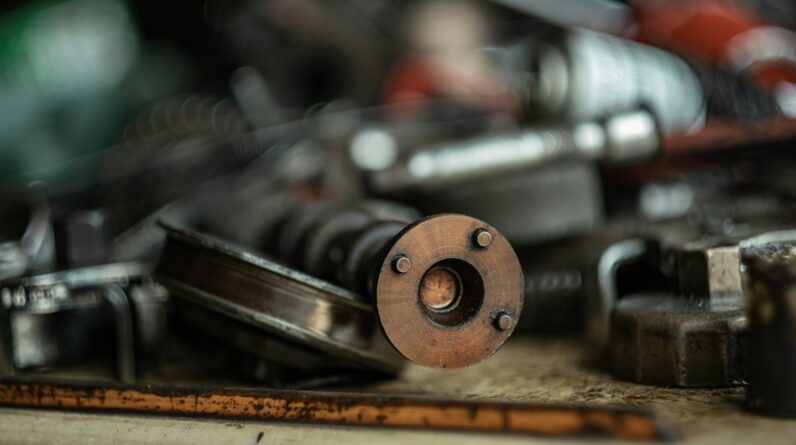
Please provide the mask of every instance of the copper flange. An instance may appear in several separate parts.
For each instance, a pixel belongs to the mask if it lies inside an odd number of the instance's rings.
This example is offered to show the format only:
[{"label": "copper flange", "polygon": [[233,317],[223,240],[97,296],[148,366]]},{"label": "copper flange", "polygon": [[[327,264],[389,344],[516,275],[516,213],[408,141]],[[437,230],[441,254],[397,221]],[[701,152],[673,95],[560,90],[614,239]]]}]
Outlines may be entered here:
[{"label": "copper flange", "polygon": [[385,335],[395,348],[408,359],[421,365],[445,369],[460,368],[475,364],[492,355],[510,335],[517,323],[523,300],[523,277],[517,256],[508,241],[494,228],[475,218],[453,214],[432,216],[409,225],[392,240],[376,277],[375,294],[375,307]]}]

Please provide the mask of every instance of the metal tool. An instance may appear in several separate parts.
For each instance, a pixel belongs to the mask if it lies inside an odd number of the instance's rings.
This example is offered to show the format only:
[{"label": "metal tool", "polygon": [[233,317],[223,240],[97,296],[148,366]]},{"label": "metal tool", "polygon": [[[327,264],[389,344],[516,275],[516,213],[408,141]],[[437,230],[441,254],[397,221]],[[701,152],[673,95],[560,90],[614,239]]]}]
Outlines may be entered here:
[{"label": "metal tool", "polygon": [[639,288],[652,289],[660,286],[659,262],[656,257],[656,245],[650,240],[612,226],[577,238],[551,244],[543,247],[537,246],[519,251],[526,278],[526,292],[521,326],[533,330],[553,330],[582,329],[591,345],[601,349],[609,343],[610,314],[619,298]]},{"label": "metal tool", "polygon": [[179,351],[183,345],[185,367],[200,369],[206,374],[229,377],[231,372],[238,378],[275,388],[308,388],[338,384],[355,384],[377,380],[392,376],[387,372],[373,372],[373,368],[356,364],[351,361],[290,340],[283,335],[275,335],[269,332],[181,298],[176,298],[169,322],[173,332],[183,334],[174,339],[174,350]]},{"label": "metal tool", "polygon": [[580,28],[569,28],[540,35],[506,48],[491,48],[485,51],[493,58],[509,86],[520,95],[531,113],[566,117],[576,121],[598,118],[608,114],[631,110],[641,105],[647,105],[658,120],[663,134],[698,130],[703,126],[706,114],[706,105],[702,86],[692,67],[679,57],[660,49],[612,36]]},{"label": "metal tool", "polygon": [[742,257],[746,274],[746,292],[748,304],[749,326],[749,386],[747,390],[747,401],[749,409],[767,415],[796,418],[796,321],[796,242],[783,243],[770,243],[742,250]]},{"label": "metal tool", "polygon": [[0,215],[2,215],[2,227],[0,227],[0,280],[25,274],[28,270],[33,270],[52,265],[55,259],[55,243],[51,220],[51,211],[48,202],[34,190],[26,189],[1,189],[0,194]]},{"label": "metal tool", "polygon": [[[340,311],[353,311],[351,317],[330,319],[311,345],[334,355],[342,354],[380,369],[393,370],[396,362],[379,347],[368,357],[371,344],[378,345],[379,334],[368,313],[375,309],[379,325],[391,344],[407,358],[422,365],[441,368],[458,368],[479,362],[497,350],[513,331],[521,309],[522,276],[516,256],[507,241],[493,228],[479,220],[459,215],[438,215],[410,223],[396,221],[398,213],[410,217],[403,208],[367,206],[318,205],[306,207],[288,217],[272,236],[272,251],[287,263],[311,272],[312,277],[258,256],[252,263],[252,252],[230,247],[223,242],[171,227],[171,236],[160,262],[159,271],[165,283],[192,299],[207,300],[208,294],[216,307],[234,303],[243,306],[249,315],[244,317],[239,306],[224,312],[239,319],[254,320],[258,326],[280,335],[293,335],[280,325],[269,324],[268,317],[274,317],[262,304],[282,306],[288,313],[276,317],[294,326],[289,331],[307,331],[306,324],[317,320],[293,319],[290,310],[301,307],[295,302],[284,300],[285,288],[296,287],[297,299],[302,292],[313,295],[312,305],[340,305]],[[251,294],[260,302],[254,305],[233,285],[238,279],[228,273],[209,284],[207,275],[195,273],[202,256],[179,253],[186,250],[224,256],[227,270],[239,267],[257,271],[259,289],[269,296],[269,302],[262,302],[262,296]],[[325,332],[341,329],[347,318],[355,318],[363,330],[353,330],[362,339],[352,344],[338,344]],[[214,271],[223,264],[202,264]],[[325,280],[332,280],[348,290],[333,285]],[[385,220],[378,217],[389,214],[394,218]]]},{"label": "metal tool", "polygon": [[[393,192],[408,189],[433,189],[452,184],[521,171],[566,159],[603,160],[609,162],[619,162],[650,157],[656,153],[660,146],[660,136],[655,117],[647,110],[633,110],[624,113],[611,115],[603,121],[590,121],[576,124],[539,126],[503,134],[482,136],[468,140],[452,142],[414,150],[404,162],[399,163],[393,168],[374,173],[370,177],[373,188],[379,192]],[[373,144],[371,150],[387,150],[392,148],[384,144]]]},{"label": "metal tool", "polygon": [[372,303],[387,338],[404,356],[417,363],[432,367],[455,368],[477,363],[492,354],[513,331],[521,309],[522,277],[516,256],[507,241],[493,228],[481,221],[461,215],[438,215],[408,224],[403,221],[412,214],[402,207],[382,206],[382,210],[375,209],[372,201],[356,205],[323,204],[299,209],[275,235],[279,240],[276,255],[316,276],[330,279],[355,292],[365,301]]},{"label": "metal tool", "polygon": [[[149,281],[150,267],[140,263],[114,263],[22,277],[4,282],[0,286],[0,315],[3,347],[0,359],[6,374],[13,374],[19,369],[48,367],[62,360],[94,353],[102,339],[92,338],[108,326],[114,331],[117,372],[119,379],[126,382],[136,381],[136,349],[145,355],[156,349],[165,329],[165,295],[157,289],[157,285]],[[106,315],[104,308],[110,309],[110,313]]]},{"label": "metal tool", "polygon": [[692,298],[651,294],[634,294],[619,301],[612,315],[610,352],[612,373],[618,377],[639,383],[669,385],[688,387],[738,385],[746,382],[746,317],[742,305],[717,304],[702,298]]},{"label": "metal tool", "polygon": [[101,386],[40,382],[0,380],[0,405],[22,407],[120,411],[164,415],[184,415],[286,422],[390,428],[414,428],[492,433],[528,434],[541,436],[607,438],[656,441],[676,440],[681,435],[665,420],[649,410],[636,408],[583,406],[567,406],[544,404],[452,400],[384,395],[253,389],[226,389],[147,386],[143,388],[130,386]]},{"label": "metal tool", "polygon": [[611,370],[617,377],[641,383],[683,386],[721,386],[743,384],[746,378],[745,363],[745,336],[746,320],[742,298],[737,244],[710,242],[680,242],[669,245],[663,240],[662,269],[669,274],[673,290],[668,293],[639,292],[625,297],[617,302],[611,318],[610,331]]},{"label": "metal tool", "polygon": [[747,357],[751,350],[747,337],[748,327],[742,288],[740,254],[742,250],[763,243],[792,238],[796,233],[789,231],[764,231],[756,236],[736,235],[741,238],[717,237],[693,241],[665,240],[661,241],[663,272],[671,279],[671,292],[638,292],[623,298],[616,304],[611,320],[610,354],[612,371],[617,377],[641,383],[683,386],[727,386],[745,384],[748,378]]},{"label": "metal tool", "polygon": [[605,221],[602,185],[595,161],[618,162],[653,157],[660,147],[660,136],[654,117],[644,109],[612,116],[598,122],[541,124],[524,129],[428,145],[421,145],[402,157],[378,152],[396,150],[393,144],[375,141],[366,148],[372,158],[396,158],[391,167],[368,173],[367,179],[374,192],[399,196],[429,214],[449,212],[466,214],[488,221],[513,243],[524,245],[554,240],[587,232],[601,226]]},{"label": "metal tool", "polygon": [[302,346],[347,362],[350,367],[358,367],[394,374],[404,363],[384,339],[371,313],[371,308],[351,292],[273,261],[244,247],[233,245],[213,237],[185,229],[165,225],[168,235],[156,272],[158,279],[178,297]]}]

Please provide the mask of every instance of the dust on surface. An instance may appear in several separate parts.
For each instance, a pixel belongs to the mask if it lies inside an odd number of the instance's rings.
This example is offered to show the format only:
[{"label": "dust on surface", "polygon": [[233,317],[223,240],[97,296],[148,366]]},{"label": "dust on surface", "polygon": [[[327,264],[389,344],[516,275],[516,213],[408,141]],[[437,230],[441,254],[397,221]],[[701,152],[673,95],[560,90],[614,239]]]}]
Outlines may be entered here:
[{"label": "dust on surface", "polygon": [[730,438],[737,442],[758,437],[791,444],[796,443],[796,420],[781,420],[752,415],[743,409],[745,389],[740,387],[707,389],[666,388],[628,383],[613,378],[605,366],[593,358],[600,355],[575,337],[514,335],[502,349],[491,358],[473,367],[450,371],[443,371],[409,365],[398,379],[353,389],[357,391],[417,394],[439,397],[448,397],[526,402],[636,406],[652,408],[669,420],[689,438],[717,442]]}]

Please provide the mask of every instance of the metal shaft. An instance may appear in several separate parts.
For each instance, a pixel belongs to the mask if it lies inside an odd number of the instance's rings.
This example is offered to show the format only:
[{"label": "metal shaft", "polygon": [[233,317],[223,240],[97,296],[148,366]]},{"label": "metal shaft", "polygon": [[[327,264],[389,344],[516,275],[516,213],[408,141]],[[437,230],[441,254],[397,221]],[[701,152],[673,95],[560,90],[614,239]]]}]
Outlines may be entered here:
[{"label": "metal shaft", "polygon": [[372,304],[387,338],[399,352],[416,363],[438,368],[457,368],[477,363],[492,354],[508,337],[516,326],[522,306],[523,280],[516,254],[503,236],[482,221],[462,215],[438,215],[410,223],[384,214],[376,215],[367,204],[347,205],[332,204],[302,208],[287,218],[274,235],[272,252],[284,261],[316,277],[331,281],[358,294],[364,301]]},{"label": "metal shaft", "polygon": [[410,188],[429,188],[529,169],[559,160],[576,158],[594,160],[619,161],[652,156],[659,148],[659,136],[654,117],[646,111],[640,110],[613,116],[602,122],[588,122],[576,124],[531,128],[512,133],[481,137],[465,141],[454,142],[416,150],[402,163],[391,169],[374,173],[371,178],[374,188],[385,193]]}]

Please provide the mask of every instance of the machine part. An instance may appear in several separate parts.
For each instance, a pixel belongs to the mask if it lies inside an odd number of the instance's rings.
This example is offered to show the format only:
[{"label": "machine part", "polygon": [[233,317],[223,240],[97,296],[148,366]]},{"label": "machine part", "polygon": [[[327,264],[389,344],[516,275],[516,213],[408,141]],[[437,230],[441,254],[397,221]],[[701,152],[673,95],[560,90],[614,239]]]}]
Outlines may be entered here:
[{"label": "machine part", "polygon": [[367,427],[457,430],[473,432],[527,434],[556,437],[584,437],[658,441],[673,441],[681,436],[666,420],[650,411],[638,408],[620,408],[589,406],[563,406],[540,404],[453,400],[366,394],[332,394],[320,392],[259,389],[211,389],[176,387],[99,386],[8,380],[0,380],[0,406],[118,411],[178,416],[200,416],[227,418]]},{"label": "machine part", "polygon": [[336,366],[345,367],[345,361],[341,365],[338,359],[303,345],[285,340],[248,324],[240,323],[233,319],[201,306],[179,299],[176,306],[175,316],[185,327],[184,331],[192,338],[197,337],[197,341],[205,341],[207,337],[220,340],[226,345],[246,354],[261,359],[270,364],[288,368],[295,372],[308,373],[314,371],[332,369]]},{"label": "machine part", "polygon": [[707,296],[712,302],[724,298],[738,299],[742,291],[741,277],[739,265],[739,245],[723,245],[711,246],[703,242],[693,242],[687,244],[675,252],[676,276],[676,290],[683,295]]},{"label": "machine part", "polygon": [[680,235],[659,241],[662,251],[661,266],[664,274],[670,275],[673,290],[668,293],[641,292],[621,299],[615,306],[610,325],[610,344],[612,372],[618,377],[641,383],[681,386],[725,386],[743,384],[747,381],[747,318],[741,276],[740,251],[768,243],[795,239],[795,231],[767,231],[752,237],[739,233],[732,236],[706,237],[699,241],[680,241]]},{"label": "machine part", "polygon": [[71,213],[61,220],[56,222],[58,260],[60,264],[76,267],[106,262],[110,254],[111,242],[111,229],[109,220],[105,212],[99,209],[81,210]]},{"label": "machine part", "polygon": [[[379,221],[381,222],[374,222],[359,233],[353,234],[350,244],[343,248],[339,257],[343,263],[337,269],[337,281],[345,287],[352,290],[365,300],[373,290],[373,275],[374,261],[378,261],[377,257],[386,244],[398,234],[407,225],[402,222]],[[399,274],[403,268],[398,258],[393,266]]]},{"label": "machine part", "polygon": [[[162,294],[156,298],[155,285],[147,281],[151,267],[141,263],[117,263],[80,268],[45,274],[28,276],[6,281],[0,287],[0,310],[4,336],[1,361],[5,363],[5,373],[12,374],[18,369],[48,367],[66,357],[91,351],[96,340],[90,337],[93,328],[103,326],[103,316],[99,309],[106,307],[110,310],[115,342],[117,371],[120,381],[133,382],[136,377],[136,342],[144,345],[138,349],[153,350],[160,341],[159,333],[164,332],[165,298]],[[136,333],[155,327],[139,340]]]},{"label": "machine part", "polygon": [[[361,210],[366,203],[350,209],[329,203],[299,209],[274,235],[281,242],[282,250],[277,255],[294,264],[326,263],[322,271],[336,270],[335,282],[359,295],[363,301],[372,302],[386,337],[399,352],[415,363],[437,368],[459,368],[477,363],[495,352],[514,329],[521,310],[522,276],[518,261],[511,247],[498,231],[479,220],[459,215],[440,215],[424,219],[409,225],[403,222],[379,219],[377,215],[365,222]],[[495,323],[502,313],[501,323]]]},{"label": "machine part", "polygon": [[[344,254],[341,249],[353,249],[342,244],[350,243],[357,244],[352,239],[353,235],[366,230],[374,221],[390,221],[402,226],[421,217],[416,210],[396,204],[374,200],[369,200],[355,203],[323,202],[301,206],[281,222],[271,234],[272,241],[268,244],[273,247],[266,249],[289,265],[300,268],[318,278],[331,279],[336,273],[341,283],[347,281],[340,276],[345,272],[334,270],[343,259]],[[354,290],[360,291],[353,283]],[[395,235],[396,231],[388,236]]]},{"label": "machine part", "polygon": [[602,187],[597,166],[582,160],[556,163],[539,169],[534,169],[511,175],[503,175],[480,181],[471,181],[442,190],[414,193],[410,200],[428,214],[447,212],[466,214],[489,222],[515,245],[523,246],[556,240],[589,232],[601,227],[605,221]]},{"label": "machine part", "polygon": [[279,264],[241,247],[230,245],[218,239],[184,229],[164,225],[168,235],[156,272],[160,281],[178,297],[250,325],[284,339],[346,361],[351,365],[393,374],[401,368],[403,362],[387,343],[376,325],[369,306],[363,303],[353,293],[332,284]]},{"label": "machine part", "polygon": [[369,225],[374,220],[371,216],[359,209],[352,209],[330,217],[320,228],[312,233],[307,241],[303,261],[303,270],[310,274],[319,278],[331,280],[334,276],[334,267],[335,259],[339,260],[340,252],[340,238],[345,236],[345,234],[360,231]]},{"label": "machine part", "polygon": [[612,311],[619,300],[619,293],[617,288],[619,269],[628,265],[644,261],[650,254],[651,247],[648,241],[641,238],[630,238],[611,243],[600,252],[595,263],[588,270],[586,280],[590,285],[587,289],[584,318],[587,337],[592,344],[605,345],[609,343],[610,335],[610,320]]},{"label": "machine part", "polygon": [[486,136],[419,149],[410,154],[407,160],[394,168],[372,174],[371,183],[375,190],[382,192],[393,192],[409,189],[433,189],[463,182],[540,167],[553,162],[568,159],[603,160],[609,162],[618,162],[652,157],[658,152],[661,140],[654,115],[645,110],[636,110],[612,115],[601,122],[587,122],[570,125],[557,125],[526,129],[514,133]]},{"label": "machine part", "polygon": [[231,372],[245,379],[276,388],[303,389],[324,386],[346,384],[358,384],[385,378],[388,374],[374,373],[369,369],[352,368],[350,361],[343,360],[297,343],[286,340],[250,325],[181,299],[175,299],[176,305],[171,322],[175,324],[182,340],[191,352],[189,366],[200,368],[227,378]]},{"label": "machine part", "polygon": [[668,282],[661,272],[661,262],[658,245],[654,237],[637,227],[633,228],[620,225],[611,225],[586,235],[543,245],[535,245],[519,251],[526,279],[526,290],[523,316],[520,321],[524,329],[552,331],[582,329],[590,346],[599,351],[608,346],[610,334],[610,315],[616,303],[624,296],[645,291],[669,290]]},{"label": "machine part", "polygon": [[12,310],[23,310],[34,313],[51,313],[70,308],[79,307],[82,303],[82,299],[73,299],[69,291],[73,289],[77,289],[118,284],[126,284],[142,280],[150,274],[152,268],[144,263],[130,262],[128,263],[111,263],[23,277],[3,282],[0,288],[0,300],[4,308]]},{"label": "machine part", "polygon": [[[738,253],[740,247],[795,237],[796,233],[785,231],[766,232],[762,227],[746,226],[729,234],[714,234],[702,227],[698,229],[675,222],[635,228],[636,236],[612,241],[600,252],[595,275],[587,271],[585,279],[589,295],[586,302],[587,330],[590,340],[598,344],[607,344],[610,331],[609,315],[620,296],[641,292],[658,291],[687,297],[704,298],[716,303],[722,301],[741,306],[742,288]],[[620,292],[619,287],[628,288],[629,277],[642,274],[647,282]]]},{"label": "machine part", "polygon": [[[494,114],[490,113],[473,114],[472,110],[468,113],[461,109],[462,116],[452,111],[458,108],[454,98],[430,98],[418,103],[419,109],[426,109],[425,118],[405,121],[401,120],[386,123],[381,121],[377,124],[368,119],[352,131],[347,141],[349,162],[359,170],[366,173],[372,173],[387,170],[395,166],[413,147],[428,147],[436,145],[440,142],[480,136],[494,128]],[[395,110],[402,108],[401,103],[384,109],[388,112],[399,113]]]},{"label": "machine part", "polygon": [[103,287],[101,291],[104,299],[110,306],[114,314],[115,326],[116,352],[117,356],[116,360],[118,377],[120,381],[130,383],[135,381],[136,375],[135,353],[134,342],[134,330],[131,309],[127,295],[123,289],[117,285],[108,285]]},{"label": "machine part", "polygon": [[708,298],[712,303],[725,302],[736,304],[743,299],[743,289],[740,259],[741,250],[764,244],[785,242],[796,239],[796,230],[767,230],[760,227],[750,226],[736,231],[731,234],[710,236],[706,234],[701,235],[701,239],[684,241],[677,235],[672,239],[661,239],[661,246],[664,256],[662,267],[664,273],[671,277],[673,290],[680,295]]},{"label": "machine part", "polygon": [[796,322],[796,243],[772,243],[742,250],[742,257],[746,274],[746,291],[748,304],[750,352],[749,357],[750,384],[747,390],[747,401],[749,409],[762,414],[783,417],[796,417]]},{"label": "machine part", "polygon": [[[378,218],[387,214],[401,215],[398,209],[369,212],[367,222],[363,217],[364,204],[350,208],[329,204],[301,208],[287,219],[272,235],[278,255],[293,264],[310,266],[324,278],[331,277],[347,291],[322,280],[258,257],[253,263],[245,261],[251,254],[211,238],[170,227],[171,235],[159,267],[164,283],[190,299],[289,339],[376,369],[391,371],[396,366],[391,356],[381,349],[370,313],[374,308],[386,339],[405,357],[422,365],[443,368],[459,368],[477,363],[495,352],[513,331],[522,306],[522,276],[516,256],[507,241],[495,229],[476,219],[458,215],[437,215],[411,224]],[[304,319],[306,292],[313,296],[312,305],[325,308],[332,302],[350,315],[331,318],[322,328],[313,325],[319,318]],[[232,290],[241,278],[233,273],[238,267],[256,271],[257,284],[245,283],[273,296],[269,302]],[[348,324],[354,326],[351,340],[343,342],[334,334]],[[502,313],[515,320],[498,329],[494,320]],[[197,268],[213,268],[214,276],[196,274]],[[272,305],[280,307],[285,314],[266,312]],[[205,257],[224,257],[213,262]],[[188,254],[197,251],[205,256]]]},{"label": "machine part", "polygon": [[[407,227],[392,240],[377,272],[374,303],[385,334],[390,341],[405,357],[418,364],[439,368],[458,368],[478,363],[495,352],[509,336],[515,327],[521,311],[524,286],[520,265],[510,244],[498,231],[478,220],[460,215],[440,215],[426,218]],[[473,246],[472,237],[484,229],[492,235],[488,247]],[[393,263],[400,255],[411,261],[411,268],[393,270]]]},{"label": "machine part", "polygon": [[155,358],[162,349],[162,343],[167,333],[168,321],[167,305],[169,301],[169,293],[163,286],[147,278],[142,283],[138,283],[131,286],[126,293],[128,297],[133,316],[135,333],[134,334],[137,351],[143,360],[148,360]]},{"label": "machine part", "polygon": [[526,286],[522,313],[518,323],[518,329],[538,331],[543,330],[547,331],[574,330],[582,326],[584,285],[581,271],[575,267],[570,268],[555,268],[543,270],[524,269],[524,274]]},{"label": "machine part", "polygon": [[583,29],[568,29],[564,31],[525,41],[508,48],[487,50],[494,58],[509,86],[519,94],[529,110],[581,121],[630,110],[642,105],[648,106],[657,119],[664,134],[698,130],[704,125],[706,106],[702,85],[690,66],[677,56],[662,50],[625,39]]},{"label": "machine part", "polygon": [[619,378],[640,383],[694,387],[728,386],[746,383],[746,362],[747,358],[746,319],[743,304],[717,304],[702,298],[683,298],[670,295],[641,295],[623,297],[617,304],[612,316],[610,350],[612,373]]},{"label": "machine part", "polygon": [[52,265],[55,258],[55,241],[51,221],[51,211],[46,199],[32,190],[5,189],[0,191],[0,214],[2,218],[2,228],[0,228],[0,280],[23,275],[28,271]]}]

